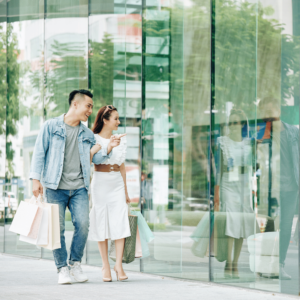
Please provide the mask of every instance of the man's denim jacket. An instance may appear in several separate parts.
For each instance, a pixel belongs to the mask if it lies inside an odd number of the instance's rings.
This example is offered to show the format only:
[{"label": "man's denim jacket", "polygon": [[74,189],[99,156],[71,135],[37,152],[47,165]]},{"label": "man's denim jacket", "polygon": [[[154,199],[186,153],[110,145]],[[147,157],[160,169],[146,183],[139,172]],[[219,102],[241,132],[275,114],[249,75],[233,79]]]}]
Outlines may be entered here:
[{"label": "man's denim jacket", "polygon": [[[31,166],[30,175],[30,179],[36,179],[41,181],[46,188],[57,189],[62,175],[63,168],[66,137],[66,131],[64,123],[64,115],[46,121],[40,131],[36,141]],[[86,189],[88,190],[90,181],[90,150],[96,143],[93,132],[80,122],[80,127],[78,135],[78,143],[81,165]],[[107,148],[102,148],[99,152],[95,154],[92,161],[96,164],[101,164],[113,153],[107,154]]]}]

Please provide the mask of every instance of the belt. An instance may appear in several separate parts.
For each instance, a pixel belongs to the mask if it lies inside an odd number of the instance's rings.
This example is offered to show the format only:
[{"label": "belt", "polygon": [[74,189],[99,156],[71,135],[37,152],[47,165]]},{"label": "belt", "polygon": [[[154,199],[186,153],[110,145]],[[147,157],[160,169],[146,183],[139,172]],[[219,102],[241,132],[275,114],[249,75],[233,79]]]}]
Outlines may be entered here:
[{"label": "belt", "polygon": [[98,165],[95,165],[95,171],[100,172],[113,172],[111,171],[119,172],[120,170],[120,166],[116,164],[112,165],[107,165],[102,164]]}]

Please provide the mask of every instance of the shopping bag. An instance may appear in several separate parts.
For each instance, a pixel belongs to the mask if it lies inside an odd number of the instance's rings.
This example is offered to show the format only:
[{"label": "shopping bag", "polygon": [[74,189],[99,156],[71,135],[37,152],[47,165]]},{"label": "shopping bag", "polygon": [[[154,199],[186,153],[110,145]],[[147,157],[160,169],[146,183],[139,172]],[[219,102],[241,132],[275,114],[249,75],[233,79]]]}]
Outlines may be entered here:
[{"label": "shopping bag", "polygon": [[139,233],[139,229],[137,225],[136,243],[135,256],[135,258],[141,258],[142,256],[142,247]]},{"label": "shopping bag", "polygon": [[[37,239],[40,226],[43,214],[43,210],[41,206],[42,204],[42,198],[40,194],[37,199],[34,195],[29,201],[29,203],[39,206],[34,220],[29,234],[28,235],[29,238],[33,239]],[[26,199],[25,201],[27,201]]]},{"label": "shopping bag", "polygon": [[141,243],[142,251],[142,257],[145,258],[149,256],[150,256],[150,250],[148,244],[150,242],[154,239],[154,236],[147,223],[140,211],[131,211],[132,216],[133,215],[136,215],[138,218],[138,226],[140,239]]},{"label": "shopping bag", "polygon": [[137,216],[138,220],[138,225],[140,237],[144,237],[143,238],[147,243],[151,242],[154,238],[154,236],[147,223],[140,211],[131,211],[131,215],[133,215]]},{"label": "shopping bag", "polygon": [[150,251],[149,246],[147,242],[143,237],[144,236],[140,235],[140,238],[142,250],[142,258],[146,258],[150,256]]},{"label": "shopping bag", "polygon": [[20,239],[18,240],[23,241],[31,244],[38,245],[43,245],[48,244],[48,240],[49,230],[48,225],[49,227],[49,209],[46,207],[39,207],[39,208],[42,212],[42,216],[41,221],[38,232],[38,234],[37,238],[32,238],[28,236],[26,236],[20,235]]},{"label": "shopping bag", "polygon": [[48,208],[49,217],[48,218],[48,243],[42,244],[37,244],[40,246],[46,249],[53,250],[61,248],[60,238],[60,234],[59,213],[59,208],[58,204],[45,203],[43,204],[45,208]]},{"label": "shopping bag", "polygon": [[196,228],[192,234],[191,237],[194,241],[193,246],[192,244],[191,250],[194,255],[198,257],[202,257],[203,258],[206,254],[209,246],[210,232],[210,228],[209,223],[210,221],[209,212],[206,212],[198,224]]},{"label": "shopping bag", "polygon": [[9,230],[9,231],[26,236],[28,236],[30,232],[37,213],[39,207],[35,204],[29,202],[21,201]]},{"label": "shopping bag", "polygon": [[[136,239],[137,231],[137,216],[131,215],[129,215],[129,221],[131,236],[126,238],[125,237],[125,242],[123,255],[122,262],[127,264],[132,262],[135,258]],[[116,256],[115,241],[111,241],[109,256],[113,261],[116,261]]]}]

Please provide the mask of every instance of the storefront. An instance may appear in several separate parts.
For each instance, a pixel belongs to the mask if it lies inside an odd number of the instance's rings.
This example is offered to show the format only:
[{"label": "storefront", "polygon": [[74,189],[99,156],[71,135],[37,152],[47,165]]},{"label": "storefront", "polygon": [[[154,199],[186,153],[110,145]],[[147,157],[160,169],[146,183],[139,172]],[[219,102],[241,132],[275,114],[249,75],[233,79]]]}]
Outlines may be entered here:
[{"label": "storefront", "polygon": [[[99,108],[112,103],[118,109],[121,119],[120,132],[127,132],[128,148],[126,164],[129,193],[135,209],[140,209],[156,237],[149,245],[149,255],[125,267],[130,270],[201,281],[210,281],[229,285],[299,295],[299,120],[300,77],[300,2],[296,0],[73,0],[66,1],[47,0],[5,0],[0,2],[0,102],[0,184],[2,197],[0,201],[0,252],[53,259],[51,252],[19,241],[18,236],[8,231],[11,222],[19,202],[31,197],[31,182],[28,177],[35,140],[43,121],[68,111],[68,94],[76,88],[90,89],[94,95],[94,111],[87,124],[91,128]],[[101,260],[96,243],[88,242],[83,263],[100,266]],[[70,245],[73,229],[71,218],[66,214],[66,243]]]}]

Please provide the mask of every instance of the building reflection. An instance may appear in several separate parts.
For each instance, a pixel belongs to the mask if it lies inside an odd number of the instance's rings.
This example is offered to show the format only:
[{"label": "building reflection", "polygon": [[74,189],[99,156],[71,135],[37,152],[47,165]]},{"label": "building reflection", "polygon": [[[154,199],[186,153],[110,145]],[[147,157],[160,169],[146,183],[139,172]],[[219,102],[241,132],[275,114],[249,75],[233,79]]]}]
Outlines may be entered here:
[{"label": "building reflection", "polygon": [[[17,236],[7,232],[20,200],[31,198],[31,182],[27,179],[34,144],[41,125],[45,120],[63,113],[68,109],[67,96],[72,89],[87,88],[94,92],[94,112],[87,125],[91,128],[96,113],[102,105],[112,104],[118,108],[121,120],[120,132],[127,132],[128,146],[126,166],[129,194],[133,201],[132,209],[141,210],[155,236],[146,257],[127,266],[131,270],[196,280],[220,282],[245,287],[298,294],[299,248],[298,244],[299,152],[299,64],[300,7],[297,1],[250,0],[246,1],[217,0],[214,13],[209,0],[175,1],[152,0],[142,1],[97,1],[12,0],[0,2],[0,195],[0,252],[51,258],[51,253],[20,242]],[[96,244],[88,243],[84,262],[96,265],[101,264]],[[66,220],[67,240],[69,244],[73,228],[68,211]],[[215,28],[214,44],[211,40],[212,24]]]}]

